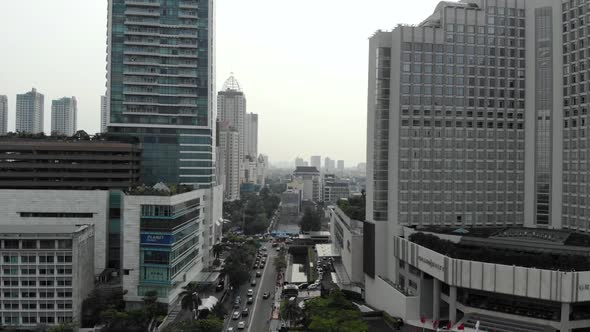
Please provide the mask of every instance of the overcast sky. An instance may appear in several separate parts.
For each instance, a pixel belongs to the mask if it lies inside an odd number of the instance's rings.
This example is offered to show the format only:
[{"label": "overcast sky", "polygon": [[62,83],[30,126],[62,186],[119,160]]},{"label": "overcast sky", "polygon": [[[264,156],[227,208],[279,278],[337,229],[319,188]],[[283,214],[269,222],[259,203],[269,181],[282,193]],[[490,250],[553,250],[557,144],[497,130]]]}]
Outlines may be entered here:
[{"label": "overcast sky", "polygon": [[[317,154],[335,159],[344,159],[347,167],[366,160],[366,96],[368,55],[368,39],[376,29],[388,30],[400,23],[418,23],[432,13],[439,0],[359,0],[216,0],[217,90],[233,70],[248,99],[248,112],[259,113],[259,151],[269,155],[271,161],[292,161],[297,155],[305,158]],[[67,96],[76,96],[78,100],[78,127],[92,133],[99,131],[100,97],[105,91],[107,0],[0,0],[0,93],[9,96],[9,130],[14,130],[16,94],[28,91],[34,86],[45,95],[45,129],[49,132],[51,100]]]}]

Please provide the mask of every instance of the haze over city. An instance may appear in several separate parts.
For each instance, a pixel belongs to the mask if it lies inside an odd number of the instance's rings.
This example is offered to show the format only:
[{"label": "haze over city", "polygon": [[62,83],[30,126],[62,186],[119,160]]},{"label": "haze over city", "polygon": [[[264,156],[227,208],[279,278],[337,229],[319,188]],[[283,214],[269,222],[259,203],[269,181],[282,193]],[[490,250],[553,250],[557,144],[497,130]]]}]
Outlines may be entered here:
[{"label": "haze over city", "polygon": [[[345,160],[347,167],[365,161],[366,133],[367,39],[378,29],[390,29],[399,23],[417,23],[424,18],[423,9],[433,10],[437,0],[405,2],[386,0],[367,0],[360,7],[357,2],[332,0],[321,1],[307,0],[292,2],[269,0],[221,0],[216,3],[216,87],[218,91],[232,71],[243,87],[248,103],[248,111],[260,114],[259,151],[268,155],[272,161],[293,161],[298,155],[308,160],[310,155],[320,155]],[[50,109],[51,100],[67,96],[76,96],[78,100],[78,127],[92,134],[99,131],[100,95],[105,94],[107,1],[99,0],[86,1],[72,0],[47,1],[41,0],[22,0],[2,3],[0,13],[0,31],[18,31],[18,34],[3,34],[0,74],[0,94],[8,95],[9,109],[8,130],[14,130],[15,94],[27,92],[33,87],[45,95],[46,110]],[[45,127],[49,128],[50,118],[45,116]]]}]

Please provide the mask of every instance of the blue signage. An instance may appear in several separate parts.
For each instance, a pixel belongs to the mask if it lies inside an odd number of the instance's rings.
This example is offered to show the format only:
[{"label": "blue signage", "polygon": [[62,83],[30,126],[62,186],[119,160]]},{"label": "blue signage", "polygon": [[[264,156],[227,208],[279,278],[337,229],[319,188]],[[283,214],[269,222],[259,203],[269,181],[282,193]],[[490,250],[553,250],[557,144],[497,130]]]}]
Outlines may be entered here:
[{"label": "blue signage", "polygon": [[144,244],[166,245],[171,245],[173,242],[173,236],[171,235],[159,234],[141,234],[141,243]]}]

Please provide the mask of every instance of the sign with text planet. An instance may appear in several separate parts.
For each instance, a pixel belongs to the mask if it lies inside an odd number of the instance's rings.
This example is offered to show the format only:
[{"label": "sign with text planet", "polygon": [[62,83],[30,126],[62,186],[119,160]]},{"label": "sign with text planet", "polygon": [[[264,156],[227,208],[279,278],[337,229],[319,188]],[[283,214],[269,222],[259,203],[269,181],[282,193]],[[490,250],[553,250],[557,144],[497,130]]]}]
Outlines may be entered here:
[{"label": "sign with text planet", "polygon": [[173,236],[171,235],[159,234],[141,234],[141,243],[144,244],[154,244],[165,245],[169,245],[173,243]]}]

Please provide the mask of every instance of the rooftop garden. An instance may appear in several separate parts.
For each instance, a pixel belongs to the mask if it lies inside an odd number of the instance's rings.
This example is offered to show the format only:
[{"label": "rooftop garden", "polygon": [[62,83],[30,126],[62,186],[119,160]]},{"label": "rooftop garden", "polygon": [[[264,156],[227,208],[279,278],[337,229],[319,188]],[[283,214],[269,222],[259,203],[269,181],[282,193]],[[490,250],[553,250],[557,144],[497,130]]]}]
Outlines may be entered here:
[{"label": "rooftop garden", "polygon": [[148,186],[144,184],[136,187],[129,188],[126,193],[130,195],[141,196],[172,196],[188,192],[195,190],[194,186],[186,185],[171,185],[167,186],[161,183],[159,183],[154,186]]},{"label": "rooftop garden", "polygon": [[97,133],[93,135],[89,135],[85,130],[79,130],[71,136],[55,133],[49,136],[42,132],[38,133],[18,132],[9,132],[4,135],[0,136],[0,140],[21,140],[25,139],[32,140],[58,141],[65,142],[87,141],[100,142],[109,141],[127,143],[135,144],[139,143],[138,138],[132,136],[112,134],[110,133]]},{"label": "rooftop garden", "polygon": [[351,197],[347,199],[342,199],[338,200],[337,205],[349,218],[361,221],[365,221],[365,196],[364,194],[361,196],[357,196]]},{"label": "rooftop garden", "polygon": [[534,253],[514,250],[485,247],[468,246],[454,243],[450,241],[441,239],[433,235],[418,232],[408,236],[410,241],[447,256],[458,259],[500,264],[542,269],[566,271],[586,271],[590,270],[590,257],[578,255],[568,255],[549,253]]},{"label": "rooftop garden", "polygon": [[415,229],[418,231],[429,232],[452,235],[463,236],[486,238],[491,236],[505,229],[505,227],[480,227],[476,228],[466,227],[446,227],[428,226],[426,227],[419,227]]}]

